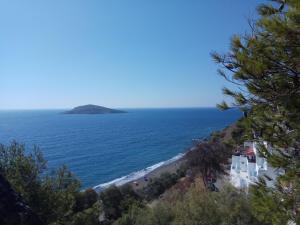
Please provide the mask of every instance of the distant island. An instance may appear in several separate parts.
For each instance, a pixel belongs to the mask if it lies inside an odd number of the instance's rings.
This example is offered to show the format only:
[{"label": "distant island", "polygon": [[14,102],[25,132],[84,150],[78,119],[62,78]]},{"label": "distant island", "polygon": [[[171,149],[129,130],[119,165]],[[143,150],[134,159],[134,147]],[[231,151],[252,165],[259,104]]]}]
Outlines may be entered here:
[{"label": "distant island", "polygon": [[119,113],[127,113],[124,111],[113,109],[108,108],[101,106],[89,104],[87,105],[79,106],[72,109],[73,110],[65,111],[64,114],[102,114]]}]

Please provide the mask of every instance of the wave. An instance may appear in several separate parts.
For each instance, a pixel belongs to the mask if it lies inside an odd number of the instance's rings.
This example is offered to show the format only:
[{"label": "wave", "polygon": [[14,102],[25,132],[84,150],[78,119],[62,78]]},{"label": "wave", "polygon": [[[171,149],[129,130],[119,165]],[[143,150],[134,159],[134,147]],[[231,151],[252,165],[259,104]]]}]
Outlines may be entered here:
[{"label": "wave", "polygon": [[179,153],[179,154],[172,158],[168,160],[160,162],[144,169],[142,170],[131,173],[130,174],[116,179],[109,182],[103,183],[93,187],[93,188],[96,192],[100,192],[104,190],[113,185],[117,186],[121,186],[125,184],[136,180],[145,176],[156,169],[160,167],[168,165],[175,161],[176,161],[182,158],[185,154],[186,153]]}]

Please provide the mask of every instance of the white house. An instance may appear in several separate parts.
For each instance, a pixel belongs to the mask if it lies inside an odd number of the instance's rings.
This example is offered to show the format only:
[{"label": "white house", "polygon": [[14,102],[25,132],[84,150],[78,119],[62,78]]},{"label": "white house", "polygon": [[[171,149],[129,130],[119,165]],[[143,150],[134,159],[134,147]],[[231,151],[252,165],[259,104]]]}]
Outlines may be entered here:
[{"label": "white house", "polygon": [[[267,162],[265,158],[259,156],[256,142],[247,141],[242,148],[241,148],[232,156],[232,160],[230,174],[230,180],[233,185],[238,188],[248,188],[250,184],[253,184],[258,181],[258,177],[264,173],[268,170]],[[267,148],[267,143],[264,143]]]}]

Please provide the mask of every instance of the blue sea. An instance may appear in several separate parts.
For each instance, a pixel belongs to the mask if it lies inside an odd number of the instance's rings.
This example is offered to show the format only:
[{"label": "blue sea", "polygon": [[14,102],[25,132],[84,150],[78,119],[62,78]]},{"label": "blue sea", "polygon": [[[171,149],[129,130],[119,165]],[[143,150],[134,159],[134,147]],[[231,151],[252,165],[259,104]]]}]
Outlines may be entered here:
[{"label": "blue sea", "polygon": [[212,132],[221,129],[231,124],[241,117],[241,113],[237,110],[222,112],[214,108],[187,108],[185,109],[124,109],[129,113],[93,115],[70,115],[62,114],[63,110],[30,110],[0,111],[0,143],[7,144],[14,140],[25,144],[29,151],[35,144],[40,147],[48,163],[50,169],[66,164],[80,179],[84,188],[91,187],[113,181],[119,181],[141,175],[143,171],[149,171],[161,165],[168,160],[179,156],[191,147],[194,139],[206,138]]}]

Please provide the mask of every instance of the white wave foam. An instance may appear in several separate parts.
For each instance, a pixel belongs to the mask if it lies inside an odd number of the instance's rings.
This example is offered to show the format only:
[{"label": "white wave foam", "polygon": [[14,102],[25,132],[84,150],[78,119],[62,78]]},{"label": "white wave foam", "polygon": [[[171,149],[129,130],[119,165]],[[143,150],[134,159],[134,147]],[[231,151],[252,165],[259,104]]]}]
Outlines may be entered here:
[{"label": "white wave foam", "polygon": [[113,185],[118,186],[120,186],[138,179],[143,177],[151,172],[156,169],[162,166],[168,165],[173,162],[180,159],[181,158],[186,154],[183,153],[181,153],[166,161],[160,162],[156,164],[139,171],[131,173],[130,174],[116,179],[109,182],[98,185],[93,187],[94,190],[98,192],[100,192]]}]

